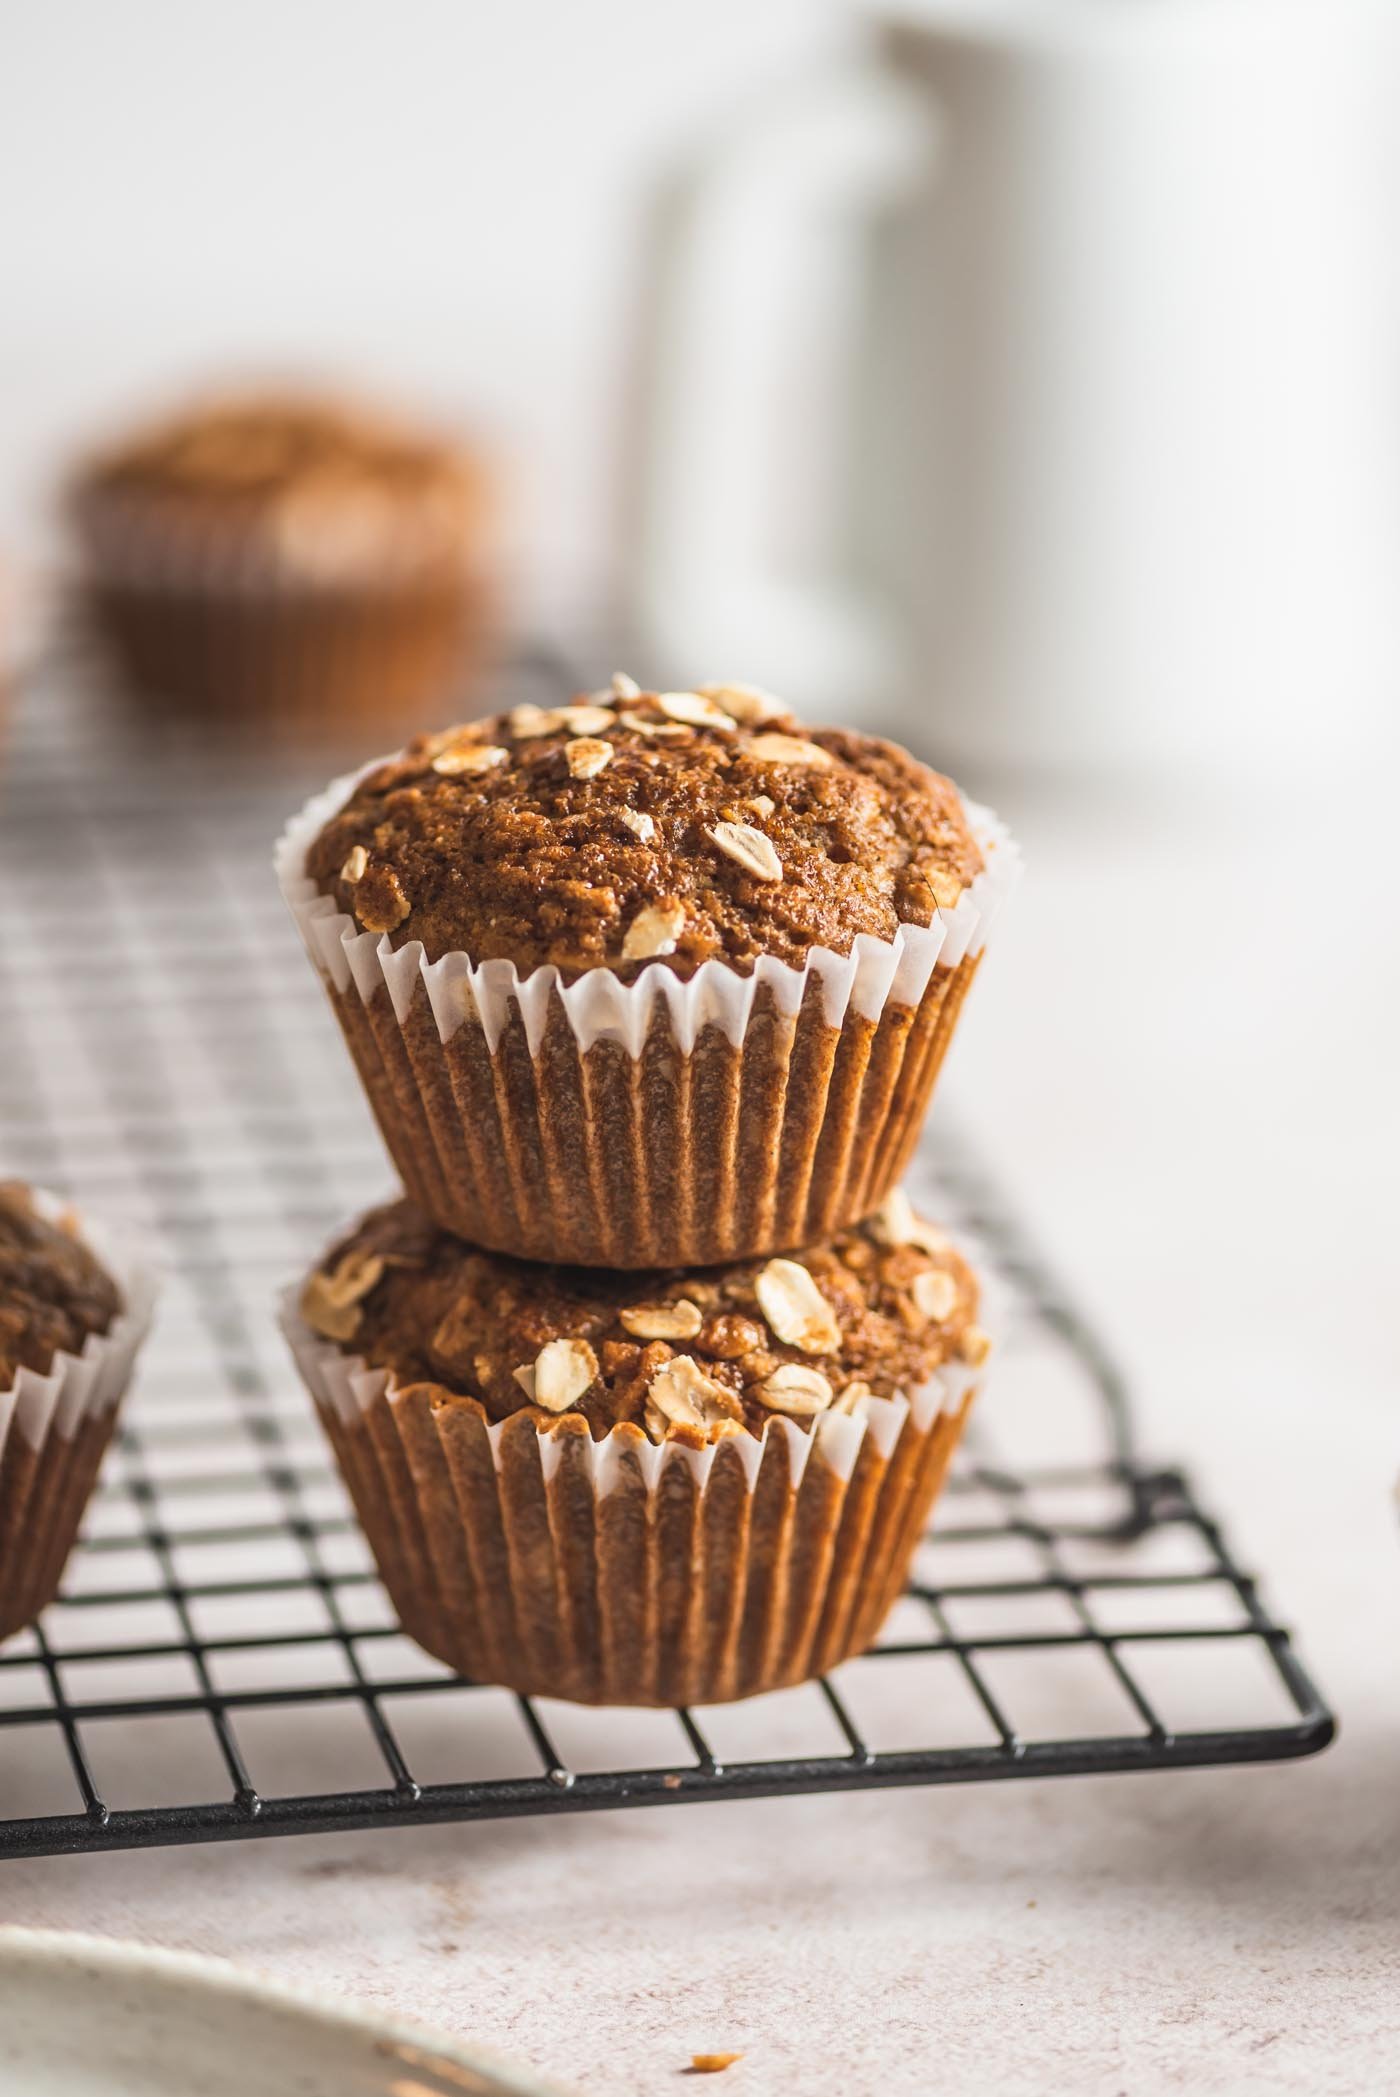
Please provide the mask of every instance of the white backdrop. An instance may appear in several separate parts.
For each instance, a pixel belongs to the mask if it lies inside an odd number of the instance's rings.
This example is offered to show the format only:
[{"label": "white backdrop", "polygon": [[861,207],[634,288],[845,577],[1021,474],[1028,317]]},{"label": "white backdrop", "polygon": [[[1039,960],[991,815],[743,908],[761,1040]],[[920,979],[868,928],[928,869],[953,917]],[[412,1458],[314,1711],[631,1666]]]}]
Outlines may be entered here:
[{"label": "white backdrop", "polygon": [[172,386],[231,369],[306,368],[382,380],[478,424],[529,463],[516,508],[536,614],[565,619],[607,583],[616,452],[639,218],[654,175],[737,104],[839,35],[837,11],[809,0],[708,0],[702,9],[665,0],[510,0],[121,0],[3,0],[0,32],[0,546],[27,555],[43,545],[38,512],[53,471],[78,438]]}]

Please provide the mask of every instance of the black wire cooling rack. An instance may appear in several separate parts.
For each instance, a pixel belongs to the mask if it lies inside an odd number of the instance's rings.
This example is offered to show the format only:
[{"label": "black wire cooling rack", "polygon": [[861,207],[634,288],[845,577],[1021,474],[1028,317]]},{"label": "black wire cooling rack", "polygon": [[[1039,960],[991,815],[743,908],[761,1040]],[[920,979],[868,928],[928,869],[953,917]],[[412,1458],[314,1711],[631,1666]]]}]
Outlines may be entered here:
[{"label": "black wire cooling rack", "polygon": [[168,1269],[158,1322],[60,1599],[0,1654],[0,1857],[788,1793],[1287,1759],[1325,1747],[1334,1724],[1288,1641],[1180,1470],[1145,1469],[1135,1456],[1124,1389],[1096,1340],[971,1159],[943,1146],[922,1157],[918,1192],[978,1253],[1002,1299],[992,1439],[979,1425],[877,1648],[815,1684],[711,1711],[590,1711],[463,1683],[399,1633],[270,1314],[275,1291],[356,1208],[384,1193],[387,1170],[349,1067],[267,869],[272,835],[305,784],[284,767],[276,785],[192,745],[149,751],[117,735],[76,688],[49,677],[28,692],[6,767],[0,828],[0,1166],[145,1228]]}]

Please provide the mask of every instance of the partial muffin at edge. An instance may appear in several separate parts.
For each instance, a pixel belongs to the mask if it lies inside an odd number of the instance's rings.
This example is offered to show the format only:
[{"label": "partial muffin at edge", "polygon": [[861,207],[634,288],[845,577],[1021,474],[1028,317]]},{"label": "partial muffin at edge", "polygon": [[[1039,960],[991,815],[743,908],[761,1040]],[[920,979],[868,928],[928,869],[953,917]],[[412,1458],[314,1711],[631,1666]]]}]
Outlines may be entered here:
[{"label": "partial muffin at edge", "polygon": [[107,1333],[122,1307],[120,1288],[79,1234],[76,1221],[71,1229],[42,1215],[29,1188],[19,1181],[0,1182],[0,1392],[10,1388],[22,1367],[47,1376],[59,1351],[77,1356],[90,1335]]},{"label": "partial muffin at edge", "polygon": [[52,1198],[19,1182],[0,1183],[0,1640],[33,1621],[52,1600],[79,1530],[154,1303],[155,1278],[132,1253],[102,1236],[94,1248],[81,1218]]}]

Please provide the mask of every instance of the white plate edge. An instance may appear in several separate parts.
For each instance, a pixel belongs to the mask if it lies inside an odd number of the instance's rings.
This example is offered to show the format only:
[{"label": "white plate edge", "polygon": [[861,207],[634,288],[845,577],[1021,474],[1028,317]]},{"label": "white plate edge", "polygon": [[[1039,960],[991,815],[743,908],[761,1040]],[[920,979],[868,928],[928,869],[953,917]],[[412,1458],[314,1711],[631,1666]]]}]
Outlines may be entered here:
[{"label": "white plate edge", "polygon": [[561,2087],[479,2048],[471,2047],[433,2026],[365,2010],[331,1990],[273,1978],[215,1955],[178,1950],[89,1933],[0,1924],[0,1960],[54,1971],[75,1959],[90,1962],[123,1979],[150,1977],[299,2013],[306,2021],[369,2040],[387,2041],[420,2051],[430,2063],[435,2055],[444,2065],[495,2078],[512,2097],[570,2097]]}]

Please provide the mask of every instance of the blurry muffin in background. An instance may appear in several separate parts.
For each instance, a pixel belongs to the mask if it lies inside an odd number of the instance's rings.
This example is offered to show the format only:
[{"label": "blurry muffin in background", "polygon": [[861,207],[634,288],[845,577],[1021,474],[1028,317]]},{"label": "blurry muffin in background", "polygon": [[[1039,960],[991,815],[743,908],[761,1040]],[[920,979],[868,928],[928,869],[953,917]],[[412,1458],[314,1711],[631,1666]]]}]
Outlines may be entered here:
[{"label": "blurry muffin in background", "polygon": [[356,402],[309,392],[269,391],[220,397],[135,433],[86,461],[69,487],[67,513],[80,550],[80,614],[132,694],[154,711],[349,748],[381,746],[400,722],[457,697],[488,648],[493,506],[486,473],[470,450]]}]

